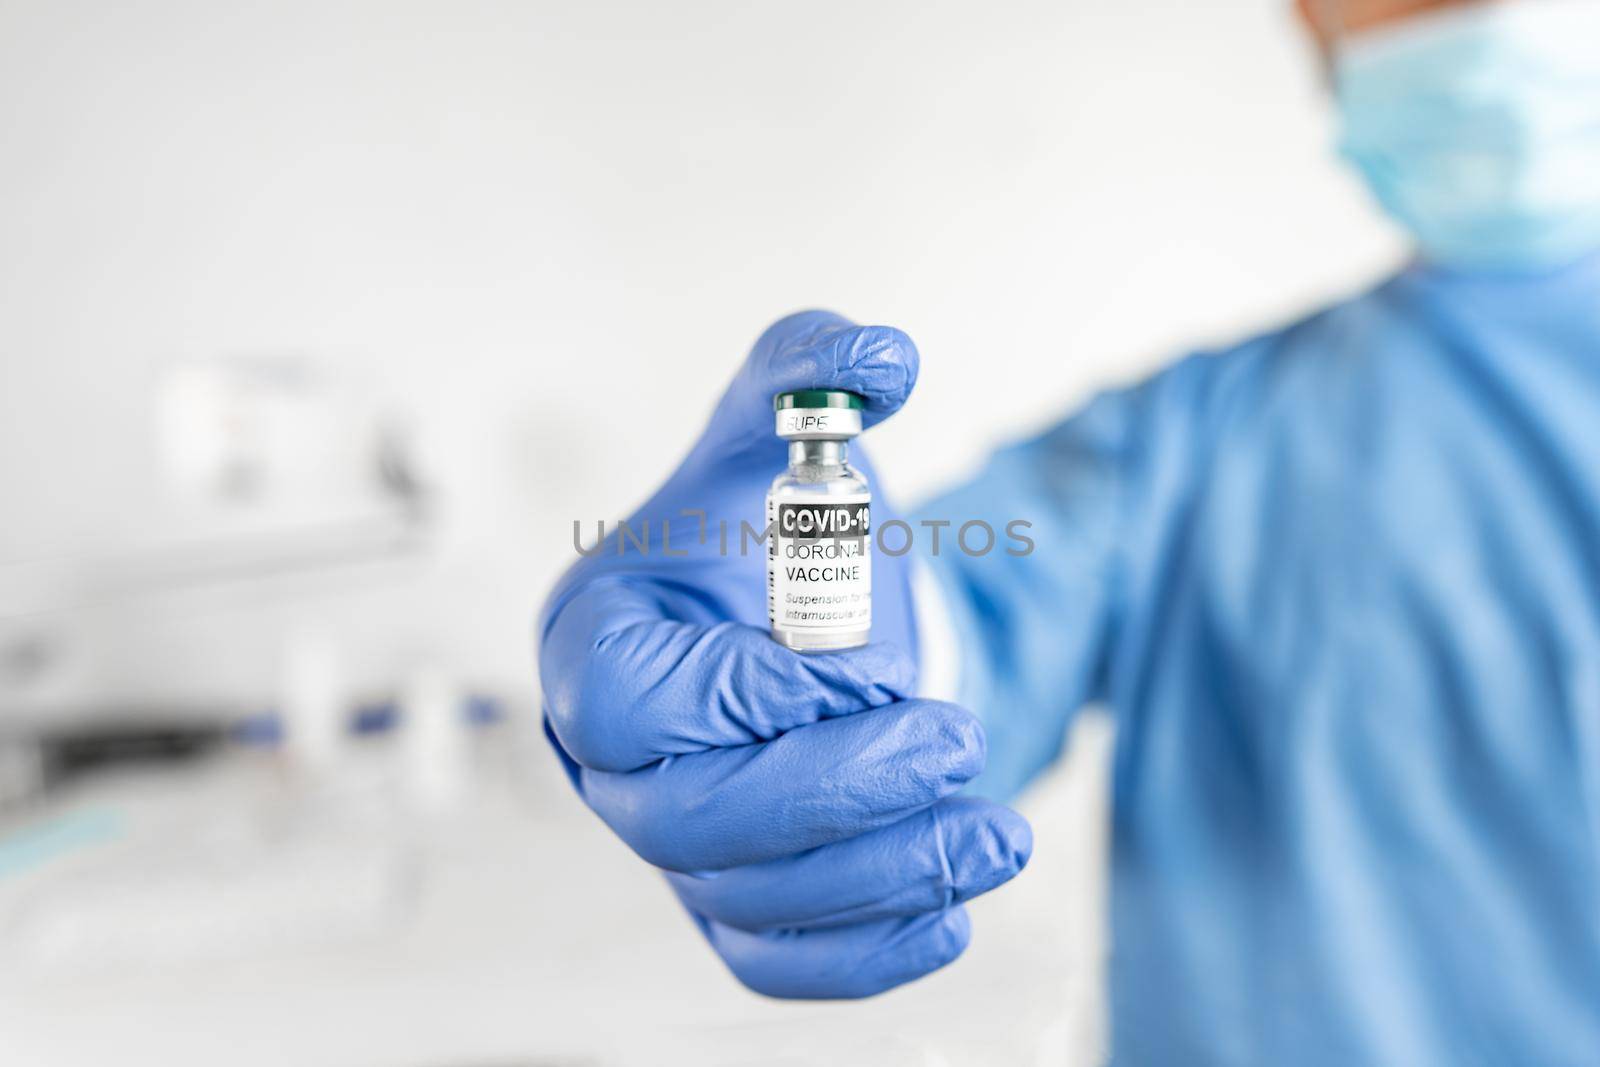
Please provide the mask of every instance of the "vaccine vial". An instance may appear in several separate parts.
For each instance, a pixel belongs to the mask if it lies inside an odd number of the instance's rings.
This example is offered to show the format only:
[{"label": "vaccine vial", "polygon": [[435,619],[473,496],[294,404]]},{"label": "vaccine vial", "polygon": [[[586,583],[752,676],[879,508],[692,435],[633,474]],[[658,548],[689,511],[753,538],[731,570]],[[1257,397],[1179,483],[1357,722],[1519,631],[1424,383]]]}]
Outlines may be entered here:
[{"label": "vaccine vial", "polygon": [[803,390],[775,396],[776,433],[788,442],[789,466],[773,483],[767,497],[766,513],[769,532],[767,574],[769,618],[773,637],[788,648],[808,653],[854,648],[868,643],[871,619],[870,493],[866,480],[848,464],[848,442],[861,431],[863,399],[854,393],[829,390]]}]

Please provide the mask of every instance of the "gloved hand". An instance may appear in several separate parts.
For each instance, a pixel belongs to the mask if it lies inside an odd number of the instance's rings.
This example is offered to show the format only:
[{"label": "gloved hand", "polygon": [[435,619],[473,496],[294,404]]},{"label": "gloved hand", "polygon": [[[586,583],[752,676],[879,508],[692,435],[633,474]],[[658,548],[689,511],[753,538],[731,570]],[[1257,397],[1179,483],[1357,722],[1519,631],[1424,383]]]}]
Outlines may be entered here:
[{"label": "gloved hand", "polygon": [[[985,801],[953,795],[984,763],[983,731],[971,713],[951,704],[912,698],[914,639],[906,558],[874,559],[873,644],[851,651],[807,656],[783,648],[767,634],[763,545],[740,554],[741,521],[763,528],[765,490],[786,465],[786,447],[774,434],[773,396],[800,387],[850,390],[866,398],[865,426],[879,422],[903,405],[917,377],[918,353],[906,335],[885,327],[858,327],[828,312],[807,312],[782,320],[763,334],[682,466],[628,522],[636,537],[648,521],[652,539],[648,553],[610,538],[559,582],[541,615],[539,656],[548,734],[586,803],[646,860],[662,869],[718,954],[747,987],[776,997],[867,997],[951,963],[966,946],[971,928],[961,903],[1012,878],[1028,860],[1031,829],[1014,811]],[[888,515],[875,486],[874,524]]]}]

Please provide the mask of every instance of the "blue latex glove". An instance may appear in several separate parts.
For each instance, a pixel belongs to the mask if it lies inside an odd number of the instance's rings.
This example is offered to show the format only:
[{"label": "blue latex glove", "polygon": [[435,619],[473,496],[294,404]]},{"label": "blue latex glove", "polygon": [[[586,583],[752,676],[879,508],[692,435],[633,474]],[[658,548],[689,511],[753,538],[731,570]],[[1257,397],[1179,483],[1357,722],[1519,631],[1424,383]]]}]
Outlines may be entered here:
[{"label": "blue latex glove", "polygon": [[[985,765],[984,735],[973,715],[955,705],[912,698],[914,638],[906,560],[881,556],[874,564],[874,644],[849,652],[804,656],[781,647],[767,633],[763,546],[740,555],[740,521],[761,529],[766,489],[786,464],[785,444],[774,435],[773,395],[798,388],[843,388],[866,397],[865,426],[882,421],[904,404],[917,377],[918,356],[908,337],[892,328],[856,326],[828,312],[807,312],[780,321],[761,337],[694,448],[667,484],[628,521],[633,530],[652,524],[652,551],[618,553],[615,538],[573,567],[550,596],[541,620],[540,664],[548,733],[584,801],[645,859],[662,869],[712,945],[738,978],[755,991],[783,997],[835,998],[872,995],[942,967],[963,952],[971,929],[961,903],[1014,877],[1029,857],[1032,833],[1023,818],[997,804],[953,795]],[[671,523],[670,556],[660,543],[662,522]],[[729,528],[728,554],[721,553],[721,523]],[[876,495],[874,522],[890,514]]]}]

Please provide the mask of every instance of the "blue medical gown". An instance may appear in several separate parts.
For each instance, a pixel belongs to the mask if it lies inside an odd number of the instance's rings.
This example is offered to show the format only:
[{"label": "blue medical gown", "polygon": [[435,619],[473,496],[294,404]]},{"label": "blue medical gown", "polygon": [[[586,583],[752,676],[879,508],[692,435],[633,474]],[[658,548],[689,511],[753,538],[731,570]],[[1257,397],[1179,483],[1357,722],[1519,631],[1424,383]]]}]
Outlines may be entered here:
[{"label": "blue medical gown", "polygon": [[1470,278],[1415,268],[1354,300],[1226,352],[1191,357],[1137,387],[1105,395],[1043,436],[998,454],[974,481],[923,508],[923,518],[1031,520],[1035,551],[1023,558],[942,550],[937,567],[962,639],[962,697],[987,723],[991,766],[978,791],[1005,797],[1054,758],[1076,709],[1101,702],[1115,717],[1111,972],[1114,1062],[1129,1064],[1598,1064],[1600,1052],[1600,258],[1543,279]]}]

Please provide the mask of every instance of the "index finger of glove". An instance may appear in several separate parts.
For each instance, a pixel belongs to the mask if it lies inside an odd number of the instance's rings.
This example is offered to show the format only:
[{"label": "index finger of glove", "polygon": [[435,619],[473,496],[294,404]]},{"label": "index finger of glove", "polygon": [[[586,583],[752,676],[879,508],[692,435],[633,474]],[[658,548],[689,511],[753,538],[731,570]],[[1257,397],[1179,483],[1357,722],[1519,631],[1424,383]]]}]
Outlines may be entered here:
[{"label": "index finger of glove", "polygon": [[986,756],[982,728],[970,713],[955,705],[910,699],[862,713],[800,727],[772,741],[669,758],[626,775],[581,769],[578,786],[588,805],[645,860],[671,871],[709,871],[760,863],[851,838],[898,821],[954,793],[981,771]]},{"label": "index finger of glove", "polygon": [[781,646],[762,630],[726,621],[708,625],[668,618],[648,583],[597,581],[565,604],[552,621],[539,653],[548,719],[561,744],[576,762],[593,770],[630,771],[667,757],[770,740],[798,727],[886,705],[909,694],[915,670],[906,652],[881,643],[822,656],[806,656]]}]

